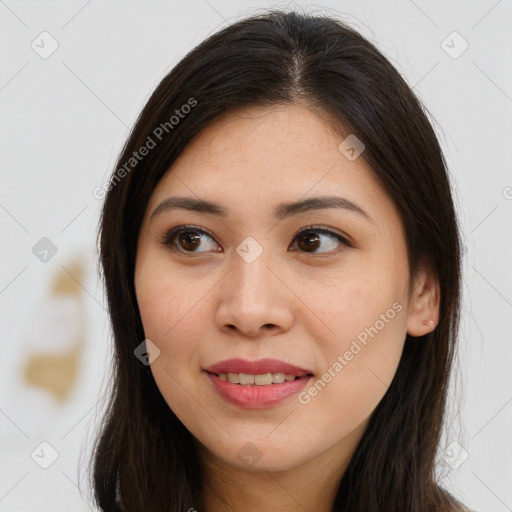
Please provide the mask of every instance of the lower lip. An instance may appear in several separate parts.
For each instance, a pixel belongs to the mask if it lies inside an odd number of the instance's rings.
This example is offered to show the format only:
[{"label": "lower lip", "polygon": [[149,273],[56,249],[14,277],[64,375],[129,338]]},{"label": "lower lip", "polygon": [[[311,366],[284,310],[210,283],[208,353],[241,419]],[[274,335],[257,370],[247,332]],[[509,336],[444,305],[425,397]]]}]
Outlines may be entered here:
[{"label": "lower lip", "polygon": [[291,396],[300,392],[306,385],[311,380],[312,376],[299,378],[292,381],[286,381],[282,383],[259,386],[260,385],[244,385],[234,384],[221,379],[217,375],[206,372],[210,380],[214,385],[216,389],[223,398],[239,407],[247,409],[261,409],[271,407],[280,404]]}]

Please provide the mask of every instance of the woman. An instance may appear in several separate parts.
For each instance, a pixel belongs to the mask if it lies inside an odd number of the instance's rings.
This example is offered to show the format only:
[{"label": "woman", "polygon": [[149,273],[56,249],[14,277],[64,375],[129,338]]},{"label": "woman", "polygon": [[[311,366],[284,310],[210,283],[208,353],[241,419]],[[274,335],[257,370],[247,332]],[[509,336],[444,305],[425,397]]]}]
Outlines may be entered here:
[{"label": "woman", "polygon": [[272,11],[237,22],[213,35],[194,49],[162,80],[143,109],[124,148],[107,188],[100,228],[100,255],[115,343],[115,361],[111,401],[95,447],[93,473],[95,499],[103,511],[153,511],[290,510],[389,512],[455,511],[465,509],[435,482],[434,467],[444,415],[448,381],[458,332],[461,268],[460,238],[445,161],[432,127],[415,96],[394,68],[374,46],[345,24],[327,17]]}]

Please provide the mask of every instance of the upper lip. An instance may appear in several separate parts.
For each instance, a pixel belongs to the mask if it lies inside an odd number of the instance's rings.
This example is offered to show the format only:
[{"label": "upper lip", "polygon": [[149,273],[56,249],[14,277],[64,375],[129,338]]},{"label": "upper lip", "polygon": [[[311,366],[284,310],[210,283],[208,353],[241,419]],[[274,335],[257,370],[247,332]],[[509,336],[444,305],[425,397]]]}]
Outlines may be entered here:
[{"label": "upper lip", "polygon": [[237,358],[233,358],[216,363],[203,369],[208,372],[217,374],[222,373],[240,373],[256,375],[268,373],[282,373],[299,377],[309,375],[313,375],[312,371],[302,368],[286,362],[274,359],[261,359],[253,361],[249,361]]}]

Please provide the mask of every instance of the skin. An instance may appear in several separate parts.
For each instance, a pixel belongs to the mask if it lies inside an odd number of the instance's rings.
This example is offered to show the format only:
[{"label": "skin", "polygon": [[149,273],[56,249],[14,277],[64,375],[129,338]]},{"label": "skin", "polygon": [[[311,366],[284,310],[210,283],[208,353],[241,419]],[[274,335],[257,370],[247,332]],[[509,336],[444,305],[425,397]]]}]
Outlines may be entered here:
[{"label": "skin", "polygon": [[[410,297],[405,237],[398,212],[362,156],[351,162],[337,149],[342,139],[330,129],[324,120],[304,105],[296,104],[269,108],[253,107],[217,118],[190,143],[157,186],[150,199],[139,236],[134,281],[145,334],[161,351],[150,367],[165,401],[196,439],[206,483],[203,498],[207,512],[226,510],[330,511],[339,481],[368,423],[370,415],[384,395],[396,371],[407,333],[418,337],[432,330],[438,322],[439,285],[425,269],[416,276]],[[300,403],[295,394],[277,407],[247,411],[227,402],[217,393],[202,368],[233,356],[251,360],[267,357],[283,360],[314,372],[316,380],[328,370],[366,327],[373,326],[396,302],[402,307],[361,349],[307,404]],[[358,204],[369,214],[371,221],[351,211],[334,208],[305,212],[277,221],[273,213],[276,204],[323,195],[340,195]],[[167,197],[177,195],[205,199],[221,204],[231,212],[226,219],[182,209],[167,211],[151,219],[151,212]],[[174,252],[160,242],[171,228],[186,224],[195,224],[207,232],[194,246],[175,240]],[[313,248],[293,236],[313,223],[345,236],[354,245],[350,248],[332,236],[321,234]],[[249,264],[235,250],[247,236],[254,237],[264,252]],[[236,455],[249,442],[261,458],[252,466]],[[221,502],[227,499],[232,509]],[[433,318],[434,324],[423,324]]]}]

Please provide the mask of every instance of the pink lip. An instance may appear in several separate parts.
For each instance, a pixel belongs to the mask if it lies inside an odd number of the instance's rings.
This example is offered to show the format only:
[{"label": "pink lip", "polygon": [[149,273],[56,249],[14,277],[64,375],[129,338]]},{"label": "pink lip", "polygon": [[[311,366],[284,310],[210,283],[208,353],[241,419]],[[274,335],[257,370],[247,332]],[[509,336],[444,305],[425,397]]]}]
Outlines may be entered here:
[{"label": "pink lip", "polygon": [[225,399],[231,403],[243,409],[262,409],[274,406],[279,404],[305,387],[308,382],[314,377],[311,376],[298,378],[293,381],[288,381],[278,384],[273,384],[260,386],[256,385],[244,385],[234,384],[223,380],[213,373],[207,372],[207,376],[213,384],[218,393]]},{"label": "pink lip", "polygon": [[216,374],[225,373],[241,373],[257,375],[267,373],[283,373],[303,377],[313,373],[313,372],[279,360],[273,359],[262,359],[255,361],[248,361],[235,358],[219,362],[205,369],[207,372]]},{"label": "pink lip", "polygon": [[[298,392],[311,380],[313,372],[276,359],[261,359],[257,361],[248,361],[236,358],[222,361],[204,369],[216,390],[223,398],[239,407],[247,409],[261,409],[277,405]],[[219,379],[219,373],[242,373],[256,375],[268,373],[282,373],[299,377],[292,381],[286,381],[282,383],[259,386],[255,385],[244,386]]]}]

